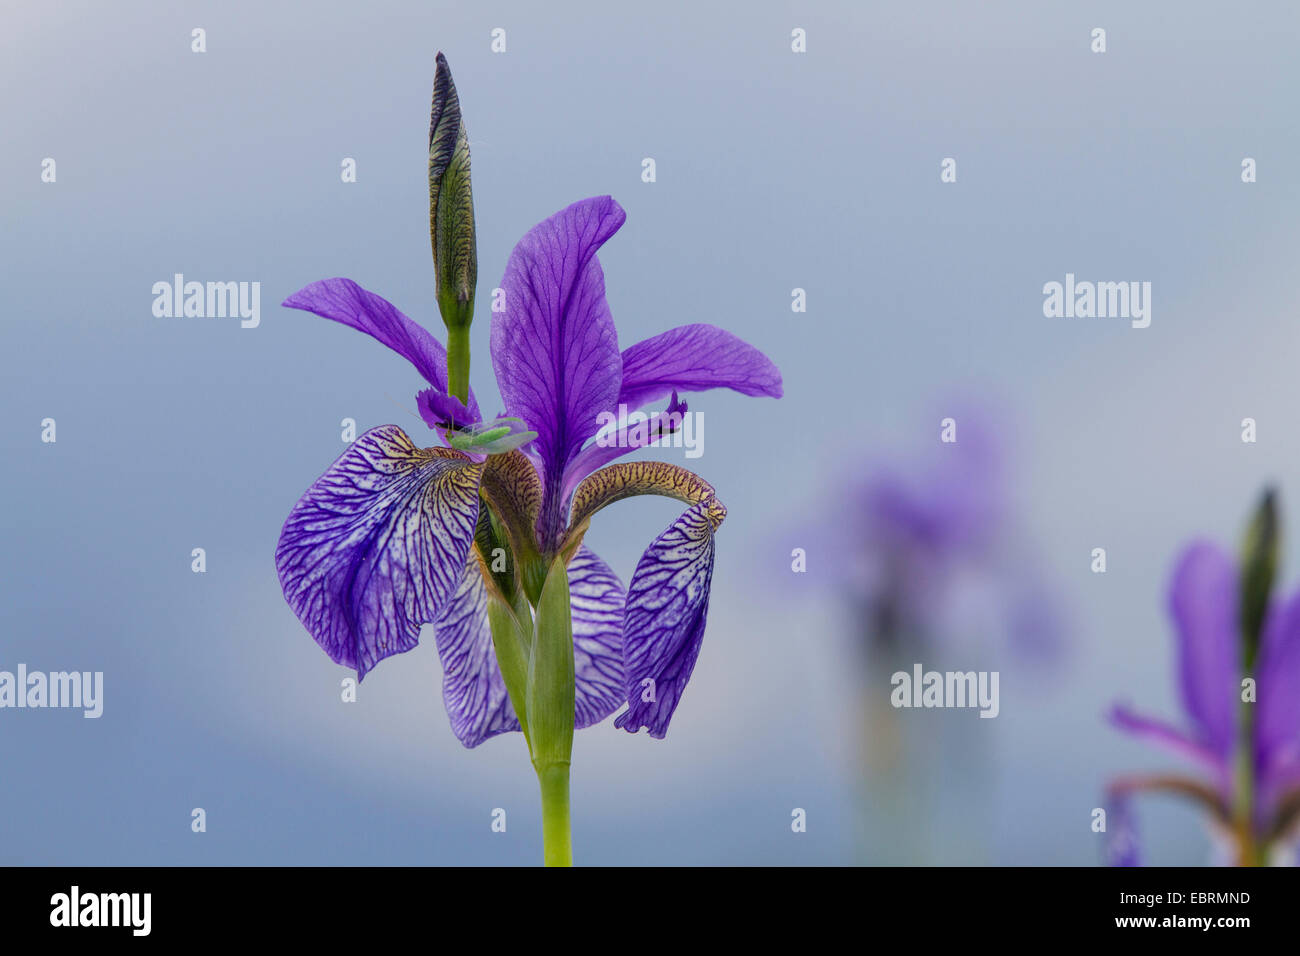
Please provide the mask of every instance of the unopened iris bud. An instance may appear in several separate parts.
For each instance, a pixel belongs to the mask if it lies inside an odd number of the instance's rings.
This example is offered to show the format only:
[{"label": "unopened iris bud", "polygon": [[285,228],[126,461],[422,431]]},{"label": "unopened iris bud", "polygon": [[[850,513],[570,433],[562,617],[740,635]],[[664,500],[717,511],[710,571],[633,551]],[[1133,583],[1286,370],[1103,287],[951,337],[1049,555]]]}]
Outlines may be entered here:
[{"label": "unopened iris bud", "polygon": [[430,226],[440,311],[448,328],[468,326],[472,318],[477,272],[475,229],[468,139],[462,119],[457,92],[445,57],[439,52],[433,94],[429,143]]},{"label": "unopened iris bud", "polygon": [[433,94],[429,142],[430,225],[435,270],[437,302],[447,330],[447,391],[462,402],[467,402],[470,358],[469,329],[472,320],[477,272],[476,243],[468,139],[462,120],[457,92],[445,57],[439,52]]},{"label": "unopened iris bud", "polygon": [[1265,491],[1244,537],[1241,568],[1240,609],[1243,646],[1243,660],[1247,669],[1253,668],[1261,638],[1261,633],[1278,564],[1280,538],[1275,491],[1270,488]]}]

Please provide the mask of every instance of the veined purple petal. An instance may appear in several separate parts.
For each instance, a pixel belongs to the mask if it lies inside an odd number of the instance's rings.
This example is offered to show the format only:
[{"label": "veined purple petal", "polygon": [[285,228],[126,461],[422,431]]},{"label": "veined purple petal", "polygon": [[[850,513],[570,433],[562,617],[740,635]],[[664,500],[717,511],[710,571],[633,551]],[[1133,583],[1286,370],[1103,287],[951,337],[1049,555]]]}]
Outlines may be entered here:
[{"label": "veined purple petal", "polygon": [[444,607],[436,623],[436,643],[443,670],[443,699],[453,732],[465,747],[471,748],[498,734],[520,730],[497,660],[487,614],[487,592],[478,557],[472,553],[466,564],[457,590]]},{"label": "veined purple petal", "polygon": [[615,405],[621,379],[621,363],[614,324],[605,296],[603,273],[596,257],[597,250],[625,221],[625,212],[608,196],[579,201],[532,228],[511,253],[502,284],[505,310],[492,316],[491,355],[507,415],[520,417],[539,435],[533,445],[542,461],[548,493],[541,520],[552,534],[559,519],[559,491],[565,465],[598,429],[597,415]]},{"label": "veined purple petal", "polygon": [[1267,618],[1256,672],[1257,684],[1256,748],[1257,764],[1264,786],[1273,778],[1294,774],[1300,767],[1300,592],[1285,601],[1276,603],[1271,607]]},{"label": "veined purple petal", "polygon": [[1218,755],[1226,756],[1234,746],[1240,690],[1238,595],[1237,569],[1235,563],[1213,543],[1197,542],[1185,551],[1175,570],[1170,591],[1170,608],[1176,624],[1179,668],[1179,685],[1184,705],[1205,744]]},{"label": "veined purple petal", "polygon": [[[446,351],[442,344],[424,328],[406,316],[385,299],[364,289],[350,279],[332,278],[310,284],[290,296],[282,303],[284,307],[299,309],[339,322],[370,335],[408,360],[428,383],[443,393],[448,391]],[[477,404],[471,391],[469,398],[469,411],[474,422],[480,420]]]},{"label": "veined purple petal", "polygon": [[670,435],[681,427],[682,418],[689,410],[686,403],[678,400],[674,392],[673,397],[666,411],[649,415],[645,422],[618,428],[588,445],[572,459],[565,474],[561,491],[561,500],[567,503],[577,486],[596,470],[615,460],[640,448],[652,445],[662,436]]},{"label": "veined purple petal", "polygon": [[713,497],[690,507],[644,553],[629,585],[624,626],[624,666],[628,709],[616,719],[615,725],[634,734],[645,726],[652,737],[663,738],[698,658],[705,627],[714,556],[714,532],[726,511]]},{"label": "veined purple petal", "polygon": [[[487,593],[478,557],[471,556],[457,591],[447,603],[436,625],[437,645],[444,672],[443,698],[453,731],[466,747],[474,747],[493,736],[520,729],[496,657],[487,616]],[[622,663],[622,628],[626,591],[616,575],[594,552],[583,546],[568,565],[575,660],[575,729],[581,729],[598,723],[622,705],[625,697]]]},{"label": "veined purple petal", "polygon": [[568,570],[575,659],[575,729],[581,729],[598,723],[615,711],[626,699],[623,668],[623,626],[626,591],[615,573],[590,549],[583,545],[569,563]]},{"label": "veined purple petal", "polygon": [[285,522],[276,551],[276,563],[285,598],[309,632],[334,661],[353,667],[362,678],[380,659],[416,646],[421,625],[434,622],[459,582],[472,541],[479,506],[478,487],[483,466],[450,449],[418,449],[399,427],[385,424],[358,437],[300,499]]},{"label": "veined purple petal", "polygon": [[445,423],[452,423],[461,427],[476,424],[478,420],[470,410],[453,395],[443,393],[436,388],[430,388],[417,393],[417,407],[421,416],[429,427],[437,429]]},{"label": "veined purple petal", "polygon": [[724,387],[752,396],[782,397],[783,392],[782,377],[776,366],[761,352],[728,331],[705,323],[677,327],[633,345],[622,352],[622,383],[617,402],[633,410],[669,395],[674,391],[689,392]]}]

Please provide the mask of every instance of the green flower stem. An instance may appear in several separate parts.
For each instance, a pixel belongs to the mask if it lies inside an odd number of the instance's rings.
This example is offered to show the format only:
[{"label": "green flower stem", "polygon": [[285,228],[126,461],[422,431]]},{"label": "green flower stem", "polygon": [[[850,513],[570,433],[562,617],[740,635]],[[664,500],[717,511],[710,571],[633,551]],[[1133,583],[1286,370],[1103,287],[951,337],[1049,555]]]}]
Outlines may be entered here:
[{"label": "green flower stem", "polygon": [[488,616],[495,654],[513,708],[532,756],[532,743],[527,723],[526,700],[529,649],[532,629],[532,615],[526,600],[520,594],[513,611],[495,598],[488,600]]},{"label": "green flower stem", "polygon": [[1256,838],[1254,814],[1255,769],[1254,760],[1254,705],[1243,700],[1240,711],[1239,732],[1234,779],[1234,828],[1237,835],[1240,851],[1239,864],[1245,866],[1259,866],[1264,864],[1267,848]]},{"label": "green flower stem", "polygon": [[575,698],[574,652],[566,554],[552,560],[536,609],[527,683],[526,715],[531,737],[533,762],[541,787],[545,865],[572,865],[569,805],[569,774],[574,732]]},{"label": "green flower stem", "polygon": [[535,765],[540,786],[541,798],[544,853],[544,866],[572,867],[572,848],[570,818],[569,786],[570,766],[568,762]]},{"label": "green flower stem", "polygon": [[[464,404],[468,405],[469,372],[470,362],[469,326],[467,322],[464,326],[448,326],[447,334],[448,392],[457,398]],[[462,425],[471,423],[456,423]]]}]

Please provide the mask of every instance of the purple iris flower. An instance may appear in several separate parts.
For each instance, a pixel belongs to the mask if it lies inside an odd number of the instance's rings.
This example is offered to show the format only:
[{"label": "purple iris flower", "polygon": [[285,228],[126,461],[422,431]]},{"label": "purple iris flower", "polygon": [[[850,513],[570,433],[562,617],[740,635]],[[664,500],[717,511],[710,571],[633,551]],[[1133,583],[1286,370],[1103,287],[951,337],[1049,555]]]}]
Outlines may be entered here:
[{"label": "purple iris flower", "polygon": [[[714,535],[726,512],[710,484],[680,466],[655,462],[615,462],[644,439],[629,434],[596,443],[603,413],[669,400],[668,409],[654,420],[659,434],[687,409],[676,393],[726,387],[750,396],[782,396],[781,373],[765,355],[725,330],[704,323],[677,327],[620,351],[596,252],[625,222],[624,210],[607,195],[577,202],[537,225],[516,245],[503,276],[504,310],[492,314],[491,355],[507,418],[485,422],[472,391],[464,402],[449,394],[446,350],[434,337],[388,302],[344,277],[312,283],[283,302],[367,333],[411,362],[429,386],[416,395],[420,415],[447,447],[421,448],[394,424],[377,427],[360,436],[303,495],[285,522],[275,557],[286,600],[330,658],[364,675],[384,658],[415,647],[422,624],[433,623],[444,674],[443,695],[454,733],[468,748],[519,726],[494,648],[487,606],[495,598],[510,606],[512,581],[520,583],[534,605],[553,558],[566,555],[573,640],[574,724],[578,729],[597,723],[627,703],[615,725],[663,738],[701,650],[714,557]],[[659,494],[683,501],[687,510],[646,548],[627,586],[582,540],[593,514],[623,497]],[[502,452],[465,437],[508,432]],[[515,564],[506,575],[497,559],[506,553]]]},{"label": "purple iris flower", "polygon": [[[1238,862],[1259,862],[1291,840],[1300,811],[1300,590],[1283,600],[1268,601],[1266,589],[1258,605],[1264,609],[1258,632],[1258,652],[1243,660],[1243,583],[1251,580],[1237,561],[1212,542],[1199,541],[1186,548],[1176,565],[1169,592],[1169,606],[1175,625],[1178,687],[1187,722],[1183,729],[1136,713],[1123,704],[1114,707],[1109,717],[1122,731],[1152,742],[1199,765],[1205,774],[1200,779],[1174,774],[1134,775],[1111,783],[1111,800],[1121,802],[1137,791],[1166,791],[1189,797],[1206,809],[1216,835],[1235,847]],[[1253,695],[1243,679],[1249,675],[1254,679]]]},{"label": "purple iris flower", "polygon": [[826,498],[836,503],[826,529],[837,587],[851,605],[865,639],[864,650],[871,654],[883,650],[911,655],[956,633],[967,633],[982,622],[1007,634],[1014,647],[1032,658],[1051,659],[1062,645],[1064,627],[1055,593],[1012,518],[1012,460],[1003,428],[988,410],[955,401],[957,442],[937,445],[928,459],[913,465],[891,461],[864,462],[853,470],[855,477]]}]

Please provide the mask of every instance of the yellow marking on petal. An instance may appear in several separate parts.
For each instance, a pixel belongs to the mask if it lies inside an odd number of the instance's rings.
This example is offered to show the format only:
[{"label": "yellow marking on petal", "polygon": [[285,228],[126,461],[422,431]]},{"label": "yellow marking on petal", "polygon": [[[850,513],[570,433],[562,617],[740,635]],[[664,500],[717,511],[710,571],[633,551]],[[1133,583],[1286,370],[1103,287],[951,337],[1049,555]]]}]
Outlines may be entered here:
[{"label": "yellow marking on petal", "polygon": [[533,464],[522,452],[516,450],[508,453],[489,456],[485,465],[479,491],[502,524],[512,551],[517,560],[525,560],[537,554],[535,527],[543,496],[542,485]]},{"label": "yellow marking on petal", "polygon": [[675,499],[691,505],[705,503],[705,511],[712,530],[716,530],[726,516],[726,508],[718,498],[713,487],[697,475],[679,466],[663,462],[638,461],[618,463],[599,470],[586,478],[576,490],[573,498],[568,536],[584,528],[596,512],[615,501],[638,495],[659,495]]}]

